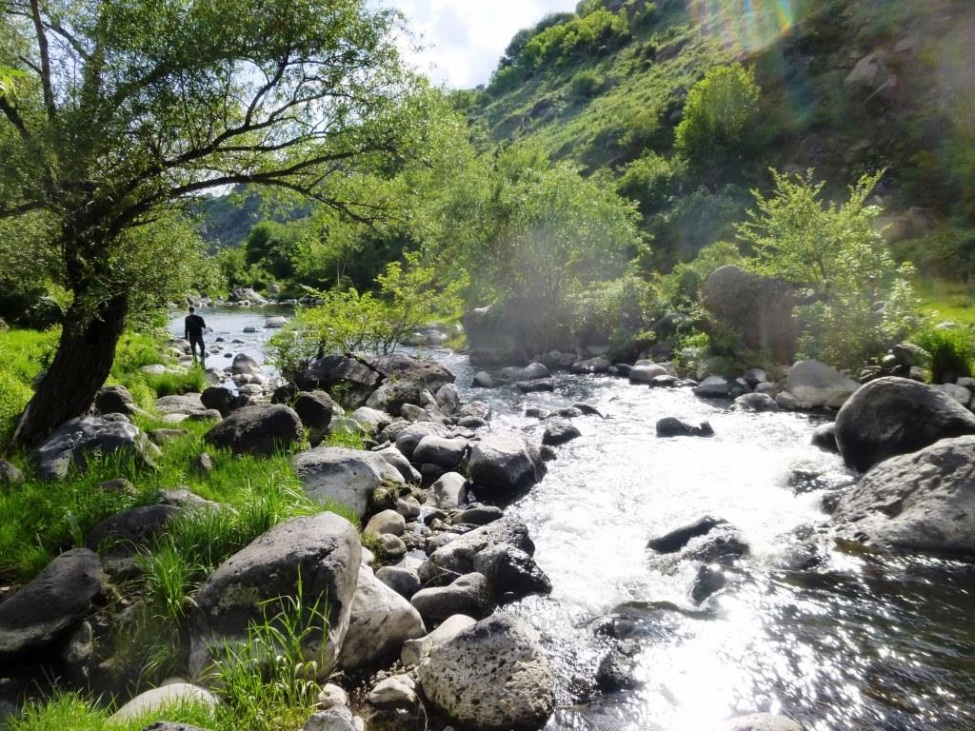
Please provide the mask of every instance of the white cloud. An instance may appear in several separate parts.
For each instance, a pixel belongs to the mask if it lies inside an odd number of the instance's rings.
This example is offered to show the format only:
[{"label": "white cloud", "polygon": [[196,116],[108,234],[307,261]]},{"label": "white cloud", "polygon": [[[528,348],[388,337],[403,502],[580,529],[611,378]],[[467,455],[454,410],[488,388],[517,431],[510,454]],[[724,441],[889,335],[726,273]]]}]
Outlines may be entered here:
[{"label": "white cloud", "polygon": [[407,50],[407,58],[436,82],[455,88],[471,88],[481,83],[486,83],[511,39],[518,30],[532,26],[549,13],[575,10],[576,0],[384,0],[382,5],[399,9],[406,17],[409,25],[423,49],[418,52]]}]

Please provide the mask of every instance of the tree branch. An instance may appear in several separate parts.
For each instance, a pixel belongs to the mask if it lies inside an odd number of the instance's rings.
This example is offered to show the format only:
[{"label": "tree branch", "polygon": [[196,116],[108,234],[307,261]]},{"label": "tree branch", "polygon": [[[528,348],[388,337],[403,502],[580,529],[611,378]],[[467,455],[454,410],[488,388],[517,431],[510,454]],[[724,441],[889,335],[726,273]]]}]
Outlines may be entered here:
[{"label": "tree branch", "polygon": [[41,63],[41,79],[44,101],[49,121],[53,124],[56,119],[56,108],[53,90],[49,46],[38,0],[30,0],[31,14],[37,38],[38,47]]}]

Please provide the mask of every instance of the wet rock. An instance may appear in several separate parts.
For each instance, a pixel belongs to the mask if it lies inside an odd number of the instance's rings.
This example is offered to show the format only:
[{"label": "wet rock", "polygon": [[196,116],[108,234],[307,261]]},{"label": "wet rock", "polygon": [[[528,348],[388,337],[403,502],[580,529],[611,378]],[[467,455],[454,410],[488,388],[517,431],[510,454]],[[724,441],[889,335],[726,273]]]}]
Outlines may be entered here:
[{"label": "wet rock", "polygon": [[445,415],[450,415],[457,413],[461,406],[461,398],[460,393],[454,382],[443,386],[436,392],[435,397],[438,405]]},{"label": "wet rock", "polygon": [[472,388],[482,388],[491,389],[496,387],[493,379],[491,375],[485,371],[476,372],[472,382]]},{"label": "wet rock", "polygon": [[468,524],[480,526],[484,526],[501,519],[504,514],[503,510],[495,506],[479,505],[475,505],[467,508],[457,513],[453,518],[454,524]]},{"label": "wet rock", "polygon": [[405,456],[407,460],[414,461],[414,453],[417,447],[425,437],[430,436],[447,437],[448,431],[446,427],[436,422],[419,422],[403,428],[397,436],[395,442],[396,448]]},{"label": "wet rock", "polygon": [[270,456],[281,450],[287,450],[303,441],[304,431],[300,418],[291,408],[281,405],[256,405],[244,407],[235,411],[205,434],[203,438],[204,442],[217,448],[228,449],[234,454],[248,454],[258,456]]},{"label": "wet rock", "polygon": [[939,441],[915,453],[893,457],[875,466],[851,489],[842,496],[833,515],[837,538],[848,542],[862,544],[873,549],[920,552],[969,557],[975,557],[975,478],[972,467],[975,462],[975,436],[963,436]]},{"label": "wet rock", "polygon": [[860,383],[840,373],[834,368],[815,360],[803,360],[795,363],[790,369],[784,383],[784,389],[794,397],[798,409],[831,408],[840,408],[860,387]]},{"label": "wet rock", "polygon": [[99,557],[89,549],[73,549],[54,559],[32,580],[0,604],[0,658],[14,656],[26,651],[48,646],[63,636],[87,615],[95,598],[101,593],[105,577]]},{"label": "wet rock", "polygon": [[603,356],[597,356],[592,358],[575,362],[570,366],[570,372],[578,374],[603,374],[608,373],[612,364],[608,359]]},{"label": "wet rock", "polygon": [[709,437],[714,435],[713,429],[707,421],[701,422],[700,426],[693,426],[674,417],[666,417],[657,421],[656,428],[657,436],[666,438],[673,437]]},{"label": "wet rock", "polygon": [[865,471],[879,462],[892,456],[917,451],[941,439],[975,433],[975,416],[948,395],[936,389],[904,378],[884,377],[866,384],[840,409],[835,422],[835,433],[837,444],[846,464],[860,471]]},{"label": "wet rock", "polygon": [[780,407],[772,397],[766,394],[758,393],[747,393],[736,398],[734,403],[733,408],[738,411],[758,413],[763,412],[775,412],[779,411]]},{"label": "wet rock", "polygon": [[646,547],[662,554],[675,553],[683,549],[691,539],[706,535],[717,526],[726,524],[725,520],[709,516],[705,516],[690,524],[681,527],[661,536],[652,538],[648,542]]},{"label": "wet rock", "polygon": [[820,425],[815,429],[811,441],[813,445],[825,451],[838,454],[839,450],[836,440],[835,431],[835,423],[831,422]]},{"label": "wet rock", "polygon": [[695,395],[704,398],[727,398],[731,393],[732,385],[727,378],[720,376],[710,376],[693,388]]},{"label": "wet rock", "polygon": [[436,465],[445,470],[453,470],[457,468],[467,453],[470,446],[468,440],[460,438],[448,438],[435,435],[429,435],[422,438],[415,448],[412,459],[413,463],[420,464],[428,463]]},{"label": "wet rock", "polygon": [[555,388],[554,381],[548,377],[543,379],[536,379],[528,381],[520,381],[516,383],[516,387],[522,394],[541,392],[554,392]]},{"label": "wet rock", "polygon": [[249,375],[262,373],[262,368],[259,362],[252,357],[243,353],[239,353],[233,359],[230,370],[233,375],[239,375],[244,374]]},{"label": "wet rock", "polygon": [[652,363],[636,364],[630,371],[628,375],[628,379],[630,383],[639,384],[651,384],[654,378],[669,375],[666,368],[660,365]]},{"label": "wet rock", "polygon": [[732,720],[722,727],[722,731],[805,731],[803,726],[783,716],[764,713],[758,713]]},{"label": "wet rock", "polygon": [[656,388],[674,388],[682,384],[678,377],[671,375],[661,375],[652,379],[649,386]]},{"label": "wet rock", "polygon": [[641,687],[643,683],[638,676],[639,667],[632,653],[619,648],[613,648],[600,662],[596,674],[596,682],[599,689],[605,693],[612,693]]},{"label": "wet rock", "polygon": [[425,694],[436,707],[456,723],[483,729],[541,728],[555,708],[554,673],[540,646],[536,633],[522,621],[510,616],[493,616],[463,631],[433,652],[419,668],[419,676]]},{"label": "wet rock", "polygon": [[701,565],[698,569],[691,591],[691,597],[694,602],[699,604],[719,591],[727,585],[727,578],[721,569],[707,565]]},{"label": "wet rock", "polygon": [[581,431],[575,426],[567,422],[559,420],[547,424],[542,440],[543,445],[558,446],[565,444],[581,436]]},{"label": "wet rock", "polygon": [[512,601],[534,594],[549,594],[552,590],[551,581],[529,554],[519,548],[506,544],[495,544],[480,551],[473,557],[474,570],[487,578],[493,596],[499,601]]},{"label": "wet rock", "polygon": [[544,476],[546,469],[536,446],[519,433],[493,433],[473,445],[468,464],[468,475],[472,484],[490,494],[495,494],[504,497],[528,488],[539,482]]},{"label": "wet rock", "polygon": [[707,563],[716,563],[726,566],[731,566],[738,560],[750,553],[750,548],[737,529],[727,524],[722,524],[715,527],[705,535],[693,538],[689,541],[683,550],[682,558]]},{"label": "wet rock", "polygon": [[487,525],[473,530],[461,536],[451,539],[431,552],[427,560],[420,566],[419,573],[424,585],[433,585],[453,577],[474,572],[474,559],[478,553],[490,546],[501,544],[511,545],[533,556],[535,548],[529,536],[527,525],[512,518],[506,517]]}]

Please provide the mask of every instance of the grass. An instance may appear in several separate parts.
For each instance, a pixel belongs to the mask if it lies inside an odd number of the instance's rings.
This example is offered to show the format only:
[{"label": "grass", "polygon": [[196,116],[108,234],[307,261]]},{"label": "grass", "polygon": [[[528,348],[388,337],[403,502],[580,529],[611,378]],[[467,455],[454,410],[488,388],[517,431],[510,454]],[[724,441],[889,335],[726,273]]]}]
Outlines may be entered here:
[{"label": "grass", "polygon": [[941,280],[922,280],[915,285],[919,296],[920,312],[926,318],[937,322],[950,321],[966,326],[975,325],[975,289],[969,284],[961,282],[952,282]]}]

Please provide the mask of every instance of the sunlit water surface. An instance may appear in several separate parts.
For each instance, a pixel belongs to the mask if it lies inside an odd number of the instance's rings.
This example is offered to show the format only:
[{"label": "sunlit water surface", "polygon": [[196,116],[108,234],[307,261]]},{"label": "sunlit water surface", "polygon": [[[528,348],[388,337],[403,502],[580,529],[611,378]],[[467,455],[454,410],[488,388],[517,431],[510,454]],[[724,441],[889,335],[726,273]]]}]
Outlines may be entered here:
[{"label": "sunlit water surface", "polygon": [[[729,717],[762,710],[784,713],[816,731],[974,730],[975,726],[975,571],[963,564],[929,559],[875,559],[836,552],[829,537],[823,497],[855,480],[838,458],[810,446],[815,420],[802,414],[745,414],[732,411],[728,402],[700,401],[688,389],[668,390],[634,386],[619,378],[556,375],[556,393],[522,395],[510,387],[488,391],[468,389],[475,371],[464,356],[438,350],[433,354],[455,373],[465,400],[487,400],[494,409],[493,430],[518,429],[541,437],[542,423],[523,414],[528,406],[552,410],[583,401],[604,414],[574,419],[583,436],[560,448],[544,480],[508,509],[527,523],[537,548],[535,558],[554,583],[552,596],[530,598],[508,607],[538,629],[558,674],[559,708],[547,728],[586,731],[708,731]],[[727,587],[700,606],[689,597],[697,566],[647,551],[647,540],[708,514],[725,519],[742,532],[752,550],[728,575]],[[617,618],[636,641],[640,689],[601,695],[593,683],[596,668],[613,643],[602,631],[609,615]],[[240,332],[258,312],[202,313],[227,340],[252,338],[240,348],[258,350],[266,330],[248,337]],[[655,421],[669,415],[694,423],[707,419],[715,430],[714,438],[656,438]],[[821,562],[811,569],[790,568],[813,545]]]}]

